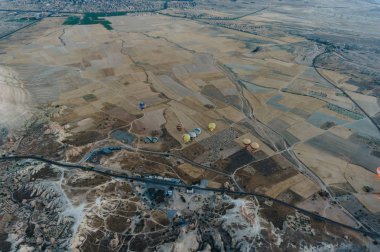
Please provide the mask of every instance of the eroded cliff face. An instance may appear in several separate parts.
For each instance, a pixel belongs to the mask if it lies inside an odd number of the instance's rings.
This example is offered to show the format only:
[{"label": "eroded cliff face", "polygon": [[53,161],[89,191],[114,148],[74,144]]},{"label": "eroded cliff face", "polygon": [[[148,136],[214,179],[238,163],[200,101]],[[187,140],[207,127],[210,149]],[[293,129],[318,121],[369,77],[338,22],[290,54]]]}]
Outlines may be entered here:
[{"label": "eroded cliff face", "polygon": [[100,248],[104,251],[266,251],[323,251],[327,250],[358,251],[364,250],[363,241],[357,240],[357,235],[312,219],[298,212],[271,202],[265,202],[253,197],[237,198],[211,192],[205,192],[198,194],[189,194],[182,188],[174,189],[171,197],[167,196],[158,203],[159,191],[163,192],[160,186],[120,180],[77,169],[69,169],[29,159],[0,162],[0,176],[2,183],[0,190],[0,250],[5,251],[59,251],[95,251]]},{"label": "eroded cliff face", "polygon": [[5,179],[2,184],[0,205],[2,209],[0,216],[2,225],[0,233],[2,238],[1,241],[1,251],[32,251],[29,249],[67,249],[69,240],[72,236],[76,221],[82,219],[75,215],[78,206],[73,206],[70,200],[66,195],[62,187],[64,179],[64,170],[50,165],[30,160],[18,162],[3,162],[0,174]]}]

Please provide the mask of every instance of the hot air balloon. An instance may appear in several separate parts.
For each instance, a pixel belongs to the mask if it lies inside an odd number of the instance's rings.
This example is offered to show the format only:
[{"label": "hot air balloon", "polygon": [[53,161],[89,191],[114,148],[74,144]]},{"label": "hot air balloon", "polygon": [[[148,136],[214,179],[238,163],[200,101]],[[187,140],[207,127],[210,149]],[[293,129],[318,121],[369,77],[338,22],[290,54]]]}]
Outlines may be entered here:
[{"label": "hot air balloon", "polygon": [[190,135],[188,134],[184,134],[182,138],[183,138],[184,143],[188,143],[191,139]]},{"label": "hot air balloon", "polygon": [[380,167],[378,167],[377,170],[377,176],[380,177]]},{"label": "hot air balloon", "polygon": [[156,143],[160,140],[159,139],[158,137],[151,137],[149,136],[145,138],[144,141],[146,143]]},{"label": "hot air balloon", "polygon": [[157,143],[159,139],[158,137],[152,137],[152,143]]},{"label": "hot air balloon", "polygon": [[178,131],[182,131],[183,130],[183,126],[182,123],[178,123],[176,127],[176,128]]},{"label": "hot air balloon", "polygon": [[208,126],[209,131],[211,131],[211,132],[215,130],[216,126],[216,124],[214,123],[209,123]]},{"label": "hot air balloon", "polygon": [[198,135],[194,132],[190,132],[187,134],[189,134],[192,140],[196,138],[197,136]]},{"label": "hot air balloon", "polygon": [[202,131],[201,128],[195,128],[194,131],[198,137],[200,135]]},{"label": "hot air balloon", "polygon": [[252,141],[250,139],[246,138],[244,139],[243,140],[243,144],[246,145],[250,145]]},{"label": "hot air balloon", "polygon": [[143,110],[145,109],[145,105],[144,101],[140,101],[139,104],[140,109]]},{"label": "hot air balloon", "polygon": [[252,150],[256,150],[260,148],[258,147],[260,147],[258,143],[254,142],[253,141],[250,145],[250,148],[251,146]]}]

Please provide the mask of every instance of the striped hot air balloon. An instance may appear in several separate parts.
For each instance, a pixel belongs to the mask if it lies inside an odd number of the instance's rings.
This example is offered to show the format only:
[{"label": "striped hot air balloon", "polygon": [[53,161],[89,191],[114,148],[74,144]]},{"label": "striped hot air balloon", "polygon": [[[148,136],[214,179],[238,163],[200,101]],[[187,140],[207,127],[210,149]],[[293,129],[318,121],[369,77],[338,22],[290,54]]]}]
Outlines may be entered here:
[{"label": "striped hot air balloon", "polygon": [[178,131],[182,131],[183,129],[183,125],[180,123],[178,123],[176,127],[176,128]]}]

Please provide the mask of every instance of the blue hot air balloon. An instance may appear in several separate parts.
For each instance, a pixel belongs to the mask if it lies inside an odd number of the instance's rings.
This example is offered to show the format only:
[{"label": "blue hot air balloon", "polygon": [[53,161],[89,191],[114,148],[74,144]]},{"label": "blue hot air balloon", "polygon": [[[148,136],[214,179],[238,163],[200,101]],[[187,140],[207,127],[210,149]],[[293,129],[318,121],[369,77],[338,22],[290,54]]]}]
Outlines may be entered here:
[{"label": "blue hot air balloon", "polygon": [[152,137],[152,143],[156,143],[160,140],[159,139],[158,137]]},{"label": "blue hot air balloon", "polygon": [[200,135],[202,131],[201,128],[195,128],[194,131],[198,137]]},{"label": "blue hot air balloon", "polygon": [[145,109],[145,105],[144,101],[140,101],[139,104],[140,109],[143,110]]},{"label": "blue hot air balloon", "polygon": [[144,141],[146,143],[156,143],[160,140],[159,139],[158,137],[151,137],[149,136],[145,138]]}]

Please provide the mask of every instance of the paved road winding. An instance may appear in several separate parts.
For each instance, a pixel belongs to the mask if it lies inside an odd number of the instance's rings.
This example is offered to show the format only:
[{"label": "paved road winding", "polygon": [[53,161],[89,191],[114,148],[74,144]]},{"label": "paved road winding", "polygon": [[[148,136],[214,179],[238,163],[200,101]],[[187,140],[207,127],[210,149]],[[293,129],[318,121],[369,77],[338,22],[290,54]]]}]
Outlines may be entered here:
[{"label": "paved road winding", "polygon": [[312,62],[312,65],[315,70],[321,78],[328,82],[330,84],[335,88],[342,92],[364,115],[368,118],[377,129],[379,132],[380,134],[380,127],[366,111],[349,95],[345,90],[334,83],[324,76],[320,71],[316,65],[316,62],[322,55],[327,53],[326,50],[325,50],[314,58]]}]

